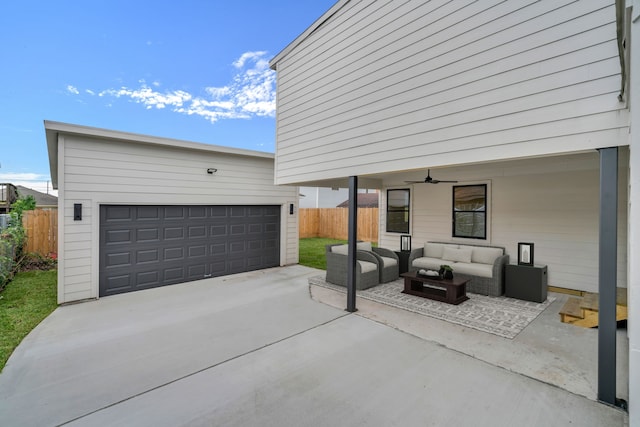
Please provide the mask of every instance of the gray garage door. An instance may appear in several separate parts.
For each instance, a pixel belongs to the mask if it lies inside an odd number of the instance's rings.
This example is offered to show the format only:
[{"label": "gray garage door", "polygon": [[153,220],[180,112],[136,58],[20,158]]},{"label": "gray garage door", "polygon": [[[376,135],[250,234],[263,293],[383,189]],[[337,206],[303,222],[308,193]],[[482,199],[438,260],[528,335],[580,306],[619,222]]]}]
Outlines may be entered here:
[{"label": "gray garage door", "polygon": [[128,206],[102,205],[100,209],[100,264],[99,295],[104,296],[236,273],[278,266],[280,250],[280,206]]}]

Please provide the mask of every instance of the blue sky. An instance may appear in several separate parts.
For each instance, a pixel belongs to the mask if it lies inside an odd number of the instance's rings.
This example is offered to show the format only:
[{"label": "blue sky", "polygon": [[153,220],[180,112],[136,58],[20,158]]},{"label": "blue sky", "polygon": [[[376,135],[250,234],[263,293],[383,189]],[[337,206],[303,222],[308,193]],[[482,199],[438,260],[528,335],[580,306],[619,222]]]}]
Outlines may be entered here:
[{"label": "blue sky", "polygon": [[268,68],[268,62],[334,4],[337,0],[140,0],[95,0],[89,1],[7,0],[0,5],[0,181],[23,185],[44,192],[50,179],[43,120],[49,120],[185,140],[271,152],[275,150],[275,73]]}]

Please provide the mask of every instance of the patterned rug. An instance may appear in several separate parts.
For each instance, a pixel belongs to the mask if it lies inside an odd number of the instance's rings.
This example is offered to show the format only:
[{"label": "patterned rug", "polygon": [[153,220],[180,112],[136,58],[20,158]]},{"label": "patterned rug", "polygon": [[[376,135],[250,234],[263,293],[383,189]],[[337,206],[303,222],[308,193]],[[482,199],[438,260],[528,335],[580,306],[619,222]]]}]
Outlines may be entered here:
[{"label": "patterned rug", "polygon": [[[513,339],[554,301],[556,297],[550,297],[543,303],[537,303],[505,297],[496,297],[467,293],[469,300],[457,305],[453,305],[424,298],[401,293],[404,287],[402,278],[396,281],[357,291],[357,296],[366,299],[467,327],[493,334],[509,339]],[[346,294],[346,288],[326,282],[323,276],[309,277],[309,284],[329,288]]]}]

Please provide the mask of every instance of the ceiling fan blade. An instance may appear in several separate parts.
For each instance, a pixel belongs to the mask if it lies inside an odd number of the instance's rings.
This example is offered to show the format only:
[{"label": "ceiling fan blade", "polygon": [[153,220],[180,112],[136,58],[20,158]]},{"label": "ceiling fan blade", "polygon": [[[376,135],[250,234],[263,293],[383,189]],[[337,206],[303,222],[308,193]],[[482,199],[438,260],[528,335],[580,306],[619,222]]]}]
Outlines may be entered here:
[{"label": "ceiling fan blade", "polygon": [[430,175],[430,169],[428,169],[428,173],[426,178],[422,181],[405,181],[405,183],[410,184],[425,183],[429,184],[448,183],[456,183],[459,181],[449,180],[441,180],[433,179]]}]

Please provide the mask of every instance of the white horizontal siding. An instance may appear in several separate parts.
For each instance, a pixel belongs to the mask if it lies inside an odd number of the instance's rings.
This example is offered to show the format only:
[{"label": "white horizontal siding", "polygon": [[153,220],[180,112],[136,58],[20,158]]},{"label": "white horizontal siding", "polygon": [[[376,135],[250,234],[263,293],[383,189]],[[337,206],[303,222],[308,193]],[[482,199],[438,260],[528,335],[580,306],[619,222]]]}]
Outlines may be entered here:
[{"label": "white horizontal siding", "polygon": [[[599,190],[599,172],[598,153],[584,154],[515,161],[437,170],[437,179],[461,179],[460,185],[490,182],[491,195],[489,206],[490,235],[487,240],[467,239],[452,239],[451,224],[452,184],[429,185],[419,184],[394,188],[411,188],[411,229],[413,249],[420,247],[427,241],[438,241],[493,245],[505,247],[513,263],[517,263],[517,242],[533,242],[535,263],[549,266],[548,285],[591,292],[598,292]],[[627,254],[626,248],[628,151],[623,149],[620,153],[619,180],[618,251],[618,286],[626,288]],[[386,233],[384,210],[381,208],[380,245],[396,249],[400,246],[397,233]],[[386,192],[383,192],[383,206],[386,206]]]},{"label": "white horizontal siding", "polygon": [[[626,144],[627,114],[617,99],[620,84],[614,5],[606,0],[547,2],[394,2],[370,1],[350,2],[278,62],[278,98],[276,183],[295,183],[434,165],[457,164],[472,149],[475,161],[519,157],[521,152],[541,155],[594,148],[596,141],[606,146]],[[604,142],[601,132],[608,133]]]},{"label": "white horizontal siding", "polygon": [[[283,225],[281,234],[282,264],[297,263],[298,258],[297,233],[297,214],[288,216],[288,203],[297,199],[297,187],[274,186],[274,161],[271,157],[242,155],[158,144],[141,144],[134,141],[122,141],[82,135],[62,135],[59,140],[59,185],[63,217],[61,221],[61,266],[59,296],[60,303],[98,297],[99,253],[99,208],[100,204],[169,205],[276,205],[287,206],[287,215],[283,215]],[[82,203],[82,221],[73,221],[73,207],[75,203]],[[207,174],[207,168],[217,168],[217,173]]]}]

